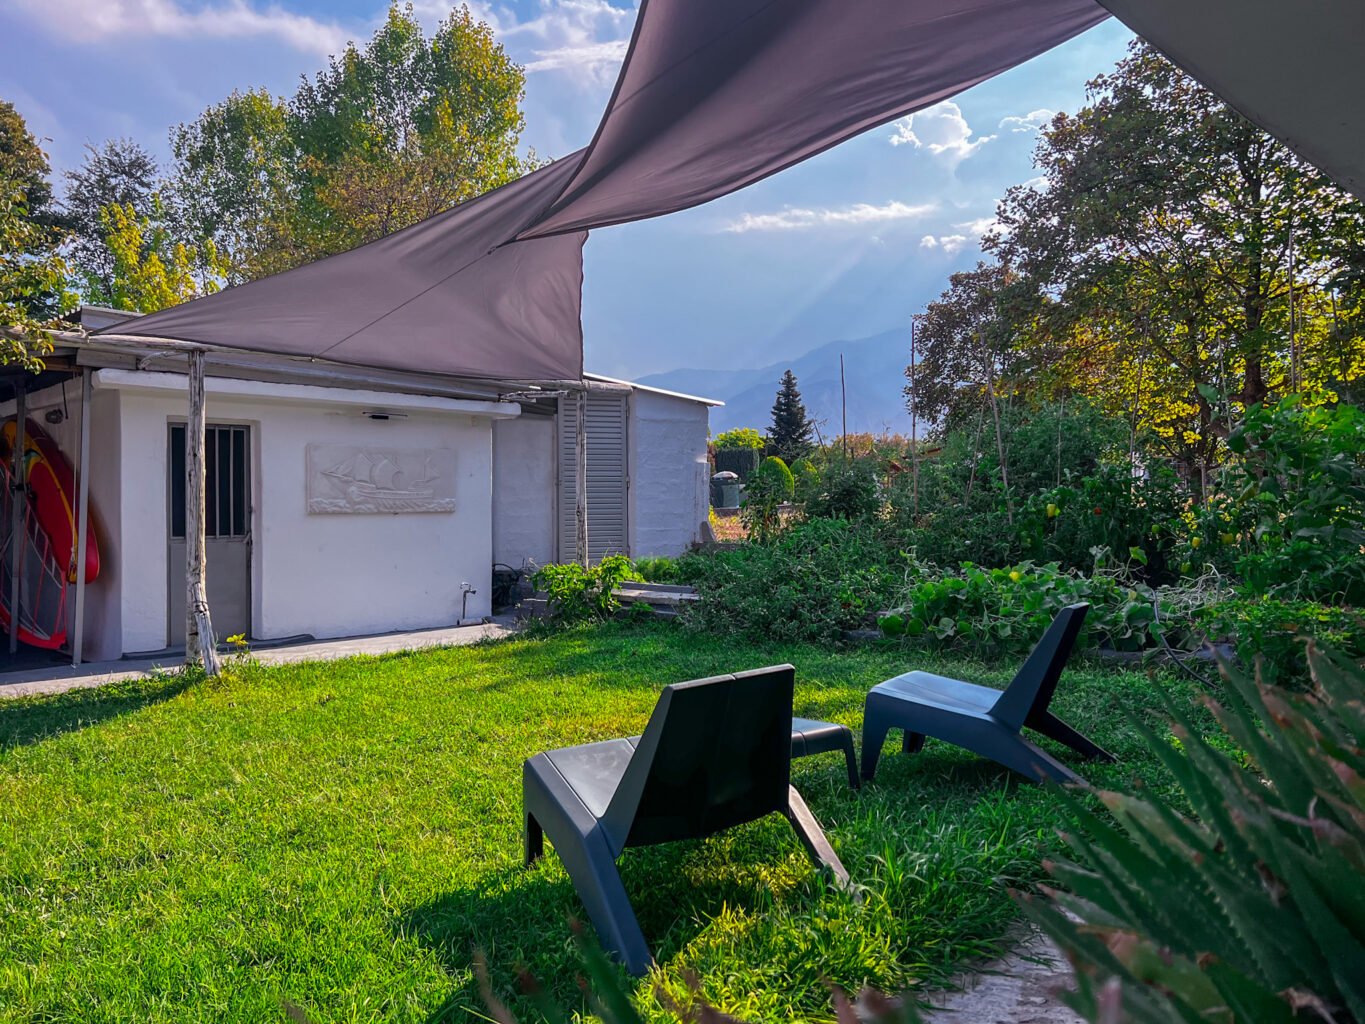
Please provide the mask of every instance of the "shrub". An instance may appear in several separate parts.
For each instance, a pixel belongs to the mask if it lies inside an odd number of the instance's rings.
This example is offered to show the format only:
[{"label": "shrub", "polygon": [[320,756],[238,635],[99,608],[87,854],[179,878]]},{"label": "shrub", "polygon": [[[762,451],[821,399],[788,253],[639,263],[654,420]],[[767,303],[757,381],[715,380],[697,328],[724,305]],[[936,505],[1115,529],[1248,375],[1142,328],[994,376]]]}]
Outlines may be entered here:
[{"label": "shrub", "polygon": [[808,518],[841,519],[856,522],[870,522],[877,518],[882,504],[878,494],[877,463],[874,458],[847,458],[835,456],[827,462],[806,495],[803,510]]},{"label": "shrub", "polygon": [[735,428],[715,436],[713,443],[715,448],[719,450],[739,449],[744,450],[763,450],[766,443],[764,437],[756,430],[752,428]]},{"label": "shrub", "polygon": [[688,612],[688,624],[719,635],[741,633],[771,639],[838,640],[841,630],[866,626],[891,593],[902,574],[900,557],[883,546],[870,526],[835,520],[816,520],[793,525],[769,544],[749,544],[734,549],[690,554],[678,560],[678,578],[697,587],[701,600]]},{"label": "shrub", "polygon": [[547,593],[548,603],[555,620],[564,623],[574,623],[593,618],[605,618],[620,609],[620,602],[611,592],[626,580],[640,580],[629,559],[621,554],[604,558],[597,565],[586,568],[576,563],[546,565],[540,568],[533,577],[534,585]]},{"label": "shrub", "polygon": [[745,499],[741,507],[741,518],[751,538],[760,543],[767,543],[781,531],[780,506],[792,498],[794,491],[793,475],[782,459],[775,456],[767,457],[749,482],[745,490]]},{"label": "shrub", "polygon": [[1214,1021],[1251,1024],[1290,1022],[1307,1016],[1344,1022],[1365,1020],[1365,905],[1359,884],[1365,865],[1365,673],[1345,659],[1309,648],[1308,658],[1316,688],[1312,694],[1290,694],[1225,666],[1226,689],[1219,702],[1208,701],[1234,754],[1204,739],[1186,712],[1167,702],[1176,744],[1135,718],[1132,723],[1175,776],[1196,820],[1147,791],[1099,794],[1113,818],[1099,816],[1077,798],[1058,792],[1077,831],[1065,837],[1074,858],[1045,865],[1064,890],[1050,890],[1053,901],[1024,900],[1024,912],[1056,940],[1075,966],[1078,992],[1062,997],[1089,1021]]},{"label": "shrub", "polygon": [[1236,559],[1236,570],[1255,592],[1284,597],[1365,603],[1365,560],[1360,556],[1365,540],[1365,413],[1350,405],[1303,409],[1294,395],[1273,406],[1252,406],[1227,441],[1236,457],[1225,470],[1220,488],[1235,499],[1206,514],[1204,538],[1212,549],[1220,541]]},{"label": "shrub", "polygon": [[1021,548],[1036,560],[1056,561],[1067,569],[1088,570],[1093,562],[1092,551],[1099,546],[1115,552],[1141,551],[1139,576],[1152,583],[1174,580],[1179,574],[1172,562],[1184,524],[1181,517],[1187,500],[1173,472],[1159,462],[1138,478],[1129,464],[1101,464],[1083,478],[1066,472],[1064,485],[1040,491],[1021,504],[1014,518]]},{"label": "shrub", "polygon": [[1258,655],[1263,659],[1265,677],[1284,683],[1305,677],[1304,642],[1311,638],[1356,658],[1365,656],[1365,623],[1354,609],[1334,607],[1309,601],[1286,601],[1268,597],[1237,597],[1211,606],[1200,613],[1199,622],[1212,638],[1234,641],[1240,660],[1251,665]]}]

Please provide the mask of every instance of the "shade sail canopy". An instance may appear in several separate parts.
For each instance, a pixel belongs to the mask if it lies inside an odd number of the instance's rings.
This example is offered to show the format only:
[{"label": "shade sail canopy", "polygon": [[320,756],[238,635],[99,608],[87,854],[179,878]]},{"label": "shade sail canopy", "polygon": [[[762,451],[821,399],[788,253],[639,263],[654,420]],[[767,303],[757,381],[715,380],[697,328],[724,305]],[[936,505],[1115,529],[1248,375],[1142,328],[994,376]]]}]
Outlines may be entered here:
[{"label": "shade sail canopy", "polygon": [[103,329],[99,334],[169,339],[387,369],[517,381],[577,380],[582,372],[580,309],[583,232],[504,246],[560,193],[582,157],[578,152],[491,192],[374,242],[319,261]]},{"label": "shade sail canopy", "polygon": [[730,193],[880,124],[931,105],[1053,47],[1103,20],[1110,10],[1248,117],[1279,137],[1359,196],[1365,193],[1365,2],[1353,0],[1089,0],[644,0],[620,78],[591,145],[519,180],[380,241],[309,265],[107,329],[104,333],[165,338],[402,370],[513,380],[564,380],[581,376],[581,249],[588,229],[675,212]]},{"label": "shade sail canopy", "polygon": [[1365,199],[1365,0],[1101,0],[1119,19],[1248,119],[1270,133],[1358,197]]}]

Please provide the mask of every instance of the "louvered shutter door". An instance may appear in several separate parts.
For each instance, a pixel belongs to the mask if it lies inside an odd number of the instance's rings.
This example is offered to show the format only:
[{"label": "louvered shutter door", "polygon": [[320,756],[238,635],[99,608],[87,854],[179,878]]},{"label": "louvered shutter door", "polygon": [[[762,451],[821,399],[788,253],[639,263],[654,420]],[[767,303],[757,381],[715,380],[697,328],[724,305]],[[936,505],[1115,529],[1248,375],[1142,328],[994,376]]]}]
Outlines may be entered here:
[{"label": "louvered shutter door", "polygon": [[[588,457],[587,478],[588,544],[590,560],[595,562],[610,554],[627,554],[627,403],[624,395],[589,391],[587,403],[587,437]],[[559,402],[559,562],[572,562],[576,556],[575,438],[577,402],[572,395]]]}]

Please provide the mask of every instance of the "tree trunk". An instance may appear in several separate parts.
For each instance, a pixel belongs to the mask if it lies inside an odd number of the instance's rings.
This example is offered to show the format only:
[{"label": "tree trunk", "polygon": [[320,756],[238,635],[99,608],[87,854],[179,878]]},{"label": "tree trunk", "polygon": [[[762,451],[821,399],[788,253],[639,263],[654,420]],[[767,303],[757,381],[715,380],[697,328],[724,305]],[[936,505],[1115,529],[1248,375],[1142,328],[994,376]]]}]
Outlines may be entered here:
[{"label": "tree trunk", "polygon": [[205,513],[205,432],[204,351],[195,349],[188,357],[189,414],[186,439],[186,588],[186,667],[202,667],[209,676],[217,675],[220,669],[206,592]]}]

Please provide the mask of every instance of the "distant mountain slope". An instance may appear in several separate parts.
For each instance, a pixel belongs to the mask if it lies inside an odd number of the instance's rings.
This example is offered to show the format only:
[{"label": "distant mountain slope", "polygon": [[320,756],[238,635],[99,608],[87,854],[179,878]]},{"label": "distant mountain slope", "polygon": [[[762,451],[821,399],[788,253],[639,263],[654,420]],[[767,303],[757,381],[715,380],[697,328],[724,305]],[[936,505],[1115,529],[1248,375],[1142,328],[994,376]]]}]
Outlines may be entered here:
[{"label": "distant mountain slope", "polygon": [[848,431],[853,432],[889,430],[908,434],[909,422],[903,400],[904,372],[908,359],[908,333],[904,330],[894,330],[866,338],[832,342],[787,361],[776,362],[760,369],[681,369],[640,377],[637,383],[725,401],[726,406],[711,409],[710,421],[713,434],[742,425],[765,431],[771,420],[771,409],[783,371],[790,367],[796,376],[806,407],[826,437],[840,434],[840,354],[844,354],[847,394]]}]

